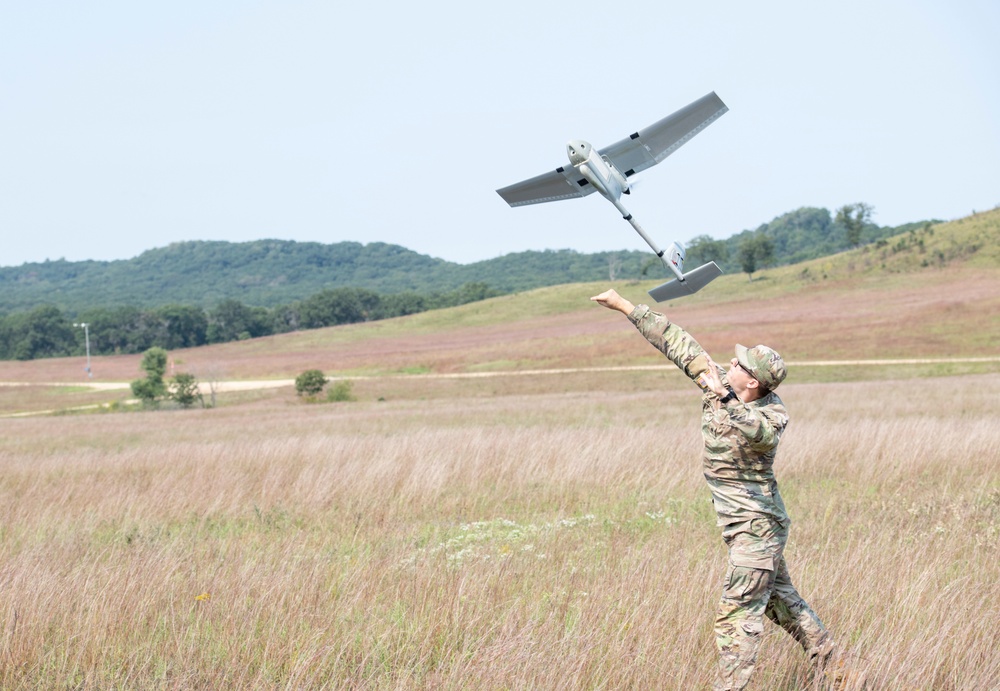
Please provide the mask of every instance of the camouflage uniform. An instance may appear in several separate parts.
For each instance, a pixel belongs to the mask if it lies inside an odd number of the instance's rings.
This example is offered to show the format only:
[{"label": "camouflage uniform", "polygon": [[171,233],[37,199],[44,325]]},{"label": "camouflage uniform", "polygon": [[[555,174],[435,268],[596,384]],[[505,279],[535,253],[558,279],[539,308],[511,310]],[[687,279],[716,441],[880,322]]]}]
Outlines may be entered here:
[{"label": "camouflage uniform", "polygon": [[[744,689],[753,671],[765,615],[794,637],[814,660],[821,663],[831,655],[834,646],[825,627],[792,585],[783,554],[790,522],[773,474],[773,463],[779,439],[789,419],[782,401],[773,391],[746,405],[736,398],[725,404],[698,379],[709,368],[705,351],[688,333],[645,305],[638,305],[628,317],[644,337],[671,360],[703,389],[702,430],[704,441],[703,469],[730,556],[715,624],[716,642],[720,655],[716,689]],[[783,362],[774,354],[781,369],[777,382],[784,376]],[[747,349],[738,348],[738,356],[742,363]],[[728,388],[725,371],[719,368],[722,381]]]}]

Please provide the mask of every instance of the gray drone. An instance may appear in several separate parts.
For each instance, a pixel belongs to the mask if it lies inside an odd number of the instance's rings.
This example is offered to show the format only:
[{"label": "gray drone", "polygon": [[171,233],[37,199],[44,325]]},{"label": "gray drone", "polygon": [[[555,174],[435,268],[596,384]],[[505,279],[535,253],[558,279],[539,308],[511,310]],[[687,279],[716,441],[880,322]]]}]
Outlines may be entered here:
[{"label": "gray drone", "polygon": [[612,145],[595,151],[590,144],[581,140],[571,140],[566,147],[571,167],[560,167],[552,171],[497,190],[498,194],[512,207],[587,196],[595,190],[611,202],[676,277],[648,292],[653,299],[660,302],[692,294],[723,273],[713,261],[684,274],[683,265],[685,253],[683,245],[675,241],[667,251],[660,249],[621,203],[621,195],[630,193],[630,177],[660,162],[729,110],[723,101],[713,92],[674,113]]}]

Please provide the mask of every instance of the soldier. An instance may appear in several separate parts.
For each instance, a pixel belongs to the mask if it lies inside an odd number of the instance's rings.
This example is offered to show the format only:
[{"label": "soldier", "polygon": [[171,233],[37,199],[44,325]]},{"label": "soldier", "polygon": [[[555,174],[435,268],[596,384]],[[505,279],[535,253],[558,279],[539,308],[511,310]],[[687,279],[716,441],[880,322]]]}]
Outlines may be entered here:
[{"label": "soldier", "polygon": [[715,363],[689,333],[645,305],[636,306],[611,289],[590,299],[626,315],[644,337],[672,361],[702,389],[703,470],[711,492],[723,538],[730,553],[715,625],[719,662],[715,689],[744,689],[753,671],[766,615],[797,640],[817,667],[823,670],[830,661],[836,647],[822,622],[794,588],[783,555],[790,522],[772,468],[779,440],[788,420],[786,409],[774,390],[785,377],[786,369],[780,354],[762,344],[749,348],[737,344],[728,372]]}]

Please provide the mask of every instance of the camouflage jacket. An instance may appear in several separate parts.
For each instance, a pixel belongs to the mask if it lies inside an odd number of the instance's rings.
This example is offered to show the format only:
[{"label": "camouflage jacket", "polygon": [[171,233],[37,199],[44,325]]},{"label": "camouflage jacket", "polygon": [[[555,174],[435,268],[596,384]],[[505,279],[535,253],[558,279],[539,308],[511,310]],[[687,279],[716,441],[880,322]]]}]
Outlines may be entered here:
[{"label": "camouflage jacket", "polygon": [[[737,398],[723,405],[718,396],[697,380],[708,367],[705,351],[693,337],[662,314],[651,311],[647,305],[638,305],[629,316],[630,320],[648,341],[670,359],[702,389],[702,433],[704,442],[703,471],[711,492],[720,527],[765,515],[771,517],[787,527],[790,523],[773,472],[773,464],[780,437],[788,422],[788,415],[780,398],[773,392],[748,404],[743,403]],[[728,386],[725,370],[719,367],[722,382]]]}]

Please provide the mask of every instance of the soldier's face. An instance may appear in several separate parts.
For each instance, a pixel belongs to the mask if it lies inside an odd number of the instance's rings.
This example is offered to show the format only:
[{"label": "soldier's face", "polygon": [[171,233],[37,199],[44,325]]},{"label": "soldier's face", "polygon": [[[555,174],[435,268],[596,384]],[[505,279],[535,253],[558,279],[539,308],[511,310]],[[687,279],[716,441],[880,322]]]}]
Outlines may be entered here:
[{"label": "soldier's face", "polygon": [[727,375],[727,379],[737,393],[741,393],[747,389],[748,385],[751,381],[756,382],[756,379],[741,365],[735,356],[731,360],[731,365]]}]

